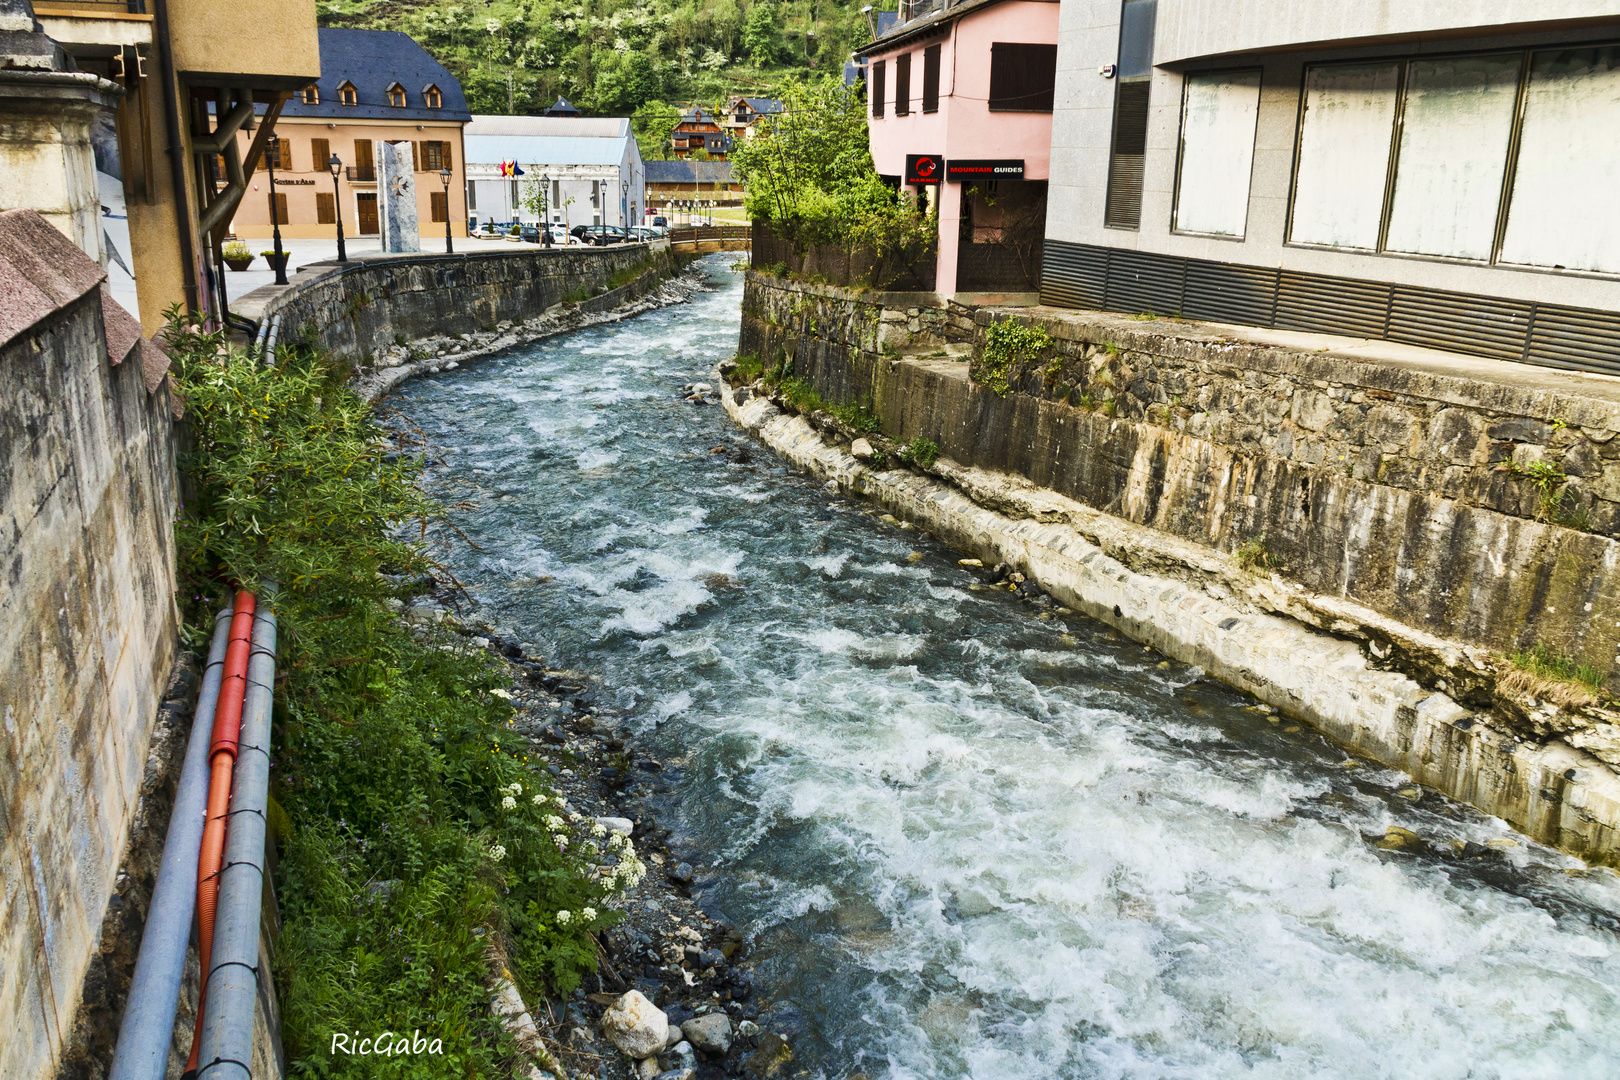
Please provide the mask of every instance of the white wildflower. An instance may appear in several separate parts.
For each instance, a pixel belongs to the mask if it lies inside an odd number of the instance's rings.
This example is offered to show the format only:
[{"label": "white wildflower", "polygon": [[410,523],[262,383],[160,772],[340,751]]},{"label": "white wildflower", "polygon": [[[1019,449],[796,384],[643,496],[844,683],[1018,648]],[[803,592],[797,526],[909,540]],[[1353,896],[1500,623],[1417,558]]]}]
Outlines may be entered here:
[{"label": "white wildflower", "polygon": [[503,797],[501,804],[502,809],[507,811],[514,810],[517,805],[516,801],[511,795]]},{"label": "white wildflower", "polygon": [[508,701],[512,700],[513,696],[509,691],[501,688],[496,688],[489,691],[492,696],[503,699]]},{"label": "white wildflower", "polygon": [[567,806],[567,801],[565,797],[560,795],[556,795],[553,800],[554,804],[559,808],[563,808]]},{"label": "white wildflower", "polygon": [[605,826],[599,822],[594,822],[591,829],[592,836],[601,837],[605,835],[607,831]]},{"label": "white wildflower", "polygon": [[563,819],[555,815],[547,815],[542,819],[542,823],[548,831],[555,833],[565,832],[567,827]]},{"label": "white wildflower", "polygon": [[581,915],[585,920],[594,922],[597,917],[597,912],[594,907],[587,906],[582,909]]},{"label": "white wildflower", "polygon": [[559,925],[565,925],[569,923],[572,917],[571,912],[564,910],[559,910],[556,915],[556,919]]},{"label": "white wildflower", "polygon": [[552,837],[559,851],[566,851],[568,847],[569,841],[567,837],[563,835],[556,835]]},{"label": "white wildflower", "polygon": [[537,806],[545,806],[547,801],[545,796],[541,793],[537,792],[532,798],[531,802]]},{"label": "white wildflower", "polygon": [[608,840],[608,847],[611,849],[616,849],[620,847],[624,841],[622,834],[614,833]]},{"label": "white wildflower", "polygon": [[498,33],[502,28],[502,24],[500,20],[491,18],[485,20],[485,31],[491,34]]},{"label": "white wildflower", "polygon": [[505,857],[507,853],[506,849],[503,845],[497,844],[489,848],[489,854],[492,860],[496,862],[502,861]]}]

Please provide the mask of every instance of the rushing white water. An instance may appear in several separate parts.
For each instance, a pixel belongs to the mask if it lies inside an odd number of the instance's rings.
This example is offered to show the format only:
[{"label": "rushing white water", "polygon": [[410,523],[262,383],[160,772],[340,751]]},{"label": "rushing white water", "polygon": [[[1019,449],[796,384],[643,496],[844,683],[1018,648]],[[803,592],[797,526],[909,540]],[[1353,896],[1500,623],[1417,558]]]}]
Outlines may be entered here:
[{"label": "rushing white water", "polygon": [[[735,348],[740,285],[717,260],[717,290],[692,304],[539,344],[407,387],[403,407],[445,454],[432,482],[444,497],[479,503],[456,518],[477,551],[457,541],[453,561],[496,618],[593,674],[680,769],[673,825],[710,866],[704,901],[751,931],[770,1022],[793,1029],[798,1063],[826,1076],[1034,1078],[1547,1078],[1620,1076],[1620,882],[1518,838],[1501,823],[1429,793],[1415,800],[1407,778],[1362,761],[1099,625],[982,589],[951,552],[795,475],[733,428],[718,408],[681,404],[677,391]],[[1373,846],[1392,824],[1418,833],[1423,843],[1395,852]]]}]

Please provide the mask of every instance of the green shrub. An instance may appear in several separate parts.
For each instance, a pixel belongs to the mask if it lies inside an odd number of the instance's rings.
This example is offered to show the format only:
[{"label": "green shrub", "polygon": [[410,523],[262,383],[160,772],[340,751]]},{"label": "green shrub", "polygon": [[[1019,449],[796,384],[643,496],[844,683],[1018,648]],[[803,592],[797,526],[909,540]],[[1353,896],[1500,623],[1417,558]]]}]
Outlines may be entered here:
[{"label": "green shrub", "polygon": [[1025,362],[1038,359],[1039,355],[1054,344],[1044,327],[1008,319],[993,323],[987,328],[984,347],[970,366],[970,376],[1004,398],[1009,391],[1018,366]]},{"label": "green shrub", "polygon": [[881,430],[881,419],[864,403],[856,402],[848,404],[832,406],[829,411],[842,422],[861,434],[875,433]]},{"label": "green shrub", "polygon": [[903,463],[925,470],[931,467],[937,460],[940,454],[940,447],[932,440],[920,435],[915,437],[897,451],[897,456]]},{"label": "green shrub", "polygon": [[1248,539],[1234,551],[1234,556],[1240,568],[1246,572],[1256,572],[1277,567],[1279,565],[1274,555],[1270,552],[1267,540],[1264,536]]},{"label": "green shrub", "polygon": [[[485,652],[471,652],[443,633],[414,636],[389,609],[401,574],[408,580],[433,567],[425,552],[406,538],[440,513],[416,485],[420,463],[392,452],[369,406],[347,389],[347,371],[299,343],[284,348],[277,368],[264,368],[216,334],[172,323],[169,338],[193,444],[182,460],[192,494],[176,530],[190,644],[200,645],[233,582],[277,583],[278,657],[270,818],[281,852],[276,881],[283,923],[276,964],[287,1051],[295,1073],[330,1077],[500,1075],[511,1042],[490,1013],[485,952],[491,932],[507,945],[521,987],[566,993],[596,964],[592,933],[620,917],[608,904],[643,872],[633,850],[620,840],[610,848],[586,820],[563,820],[554,793],[528,757],[527,741],[511,731],[507,671]],[[329,1054],[331,1032],[385,1029],[441,1037],[444,1055],[383,1063]]]}]

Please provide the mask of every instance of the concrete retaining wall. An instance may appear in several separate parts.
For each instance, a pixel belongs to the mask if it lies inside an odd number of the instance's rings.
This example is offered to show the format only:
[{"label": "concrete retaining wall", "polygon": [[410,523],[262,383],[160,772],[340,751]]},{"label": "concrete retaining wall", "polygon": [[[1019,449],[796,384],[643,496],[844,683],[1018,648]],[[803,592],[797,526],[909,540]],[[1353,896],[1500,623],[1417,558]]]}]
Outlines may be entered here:
[{"label": "concrete retaining wall", "polygon": [[50,1076],[61,1061],[110,901],[118,894],[120,861],[148,779],[148,747],[176,650],[174,518],[178,504],[168,384],[148,393],[138,358],[110,366],[99,289],[94,288],[0,345],[0,370],[7,384],[0,398],[0,753],[0,1076],[23,1079]]}]

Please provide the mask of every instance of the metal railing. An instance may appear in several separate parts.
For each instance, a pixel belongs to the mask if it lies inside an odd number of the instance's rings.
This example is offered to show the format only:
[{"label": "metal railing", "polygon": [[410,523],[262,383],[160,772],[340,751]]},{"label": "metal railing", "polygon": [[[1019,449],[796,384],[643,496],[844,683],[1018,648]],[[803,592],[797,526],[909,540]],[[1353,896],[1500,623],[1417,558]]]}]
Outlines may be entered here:
[{"label": "metal railing", "polygon": [[369,165],[365,166],[345,166],[347,179],[351,181],[374,182],[376,178],[375,166]]}]

